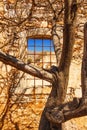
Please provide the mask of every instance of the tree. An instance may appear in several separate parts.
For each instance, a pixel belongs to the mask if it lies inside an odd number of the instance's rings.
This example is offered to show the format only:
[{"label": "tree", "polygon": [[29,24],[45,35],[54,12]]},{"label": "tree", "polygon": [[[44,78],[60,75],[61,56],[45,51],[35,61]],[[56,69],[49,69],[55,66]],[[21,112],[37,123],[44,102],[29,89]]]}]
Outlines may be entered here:
[{"label": "tree", "polygon": [[[55,52],[58,66],[57,67],[55,66],[48,71],[40,68],[38,68],[30,64],[28,66],[27,64],[12,56],[1,51],[0,52],[0,61],[2,61],[4,63],[14,67],[17,68],[17,69],[29,74],[40,78],[50,82],[51,84],[52,82],[52,90],[50,94],[43,112],[42,115],[39,127],[39,130],[62,130],[62,122],[64,122],[73,118],[87,115],[87,37],[86,39],[87,31],[87,23],[85,24],[84,31],[85,35],[84,40],[85,40],[84,45],[84,52],[82,66],[82,76],[81,74],[82,80],[82,99],[74,98],[72,102],[64,103],[64,101],[66,94],[69,76],[69,70],[72,57],[73,50],[73,46],[75,41],[75,32],[76,24],[75,26],[77,12],[78,6],[78,1],[76,0],[64,0],[64,6],[59,12],[55,11],[55,10],[50,1],[49,2],[50,5],[54,13],[53,24],[52,35],[54,43]],[[56,34],[56,22],[59,16],[64,9],[64,21],[63,40],[63,44],[62,53],[60,61],[59,62],[58,52],[59,44],[58,37]]]}]

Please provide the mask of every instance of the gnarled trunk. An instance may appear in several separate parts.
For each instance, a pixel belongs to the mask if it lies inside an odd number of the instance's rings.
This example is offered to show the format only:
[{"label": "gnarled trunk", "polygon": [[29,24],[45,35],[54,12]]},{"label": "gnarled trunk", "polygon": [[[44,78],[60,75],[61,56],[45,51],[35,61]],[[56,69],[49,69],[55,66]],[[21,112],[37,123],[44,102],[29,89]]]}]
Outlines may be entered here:
[{"label": "gnarled trunk", "polygon": [[[56,113],[54,112],[53,114],[52,111],[53,109],[59,106],[63,103],[66,96],[67,86],[68,85],[69,71],[72,55],[73,47],[75,40],[75,33],[74,31],[75,27],[75,23],[77,8],[77,2],[76,4],[74,0],[66,0],[64,1],[65,5],[64,22],[64,28],[63,45],[62,54],[59,66],[55,69],[55,67],[53,68],[54,72],[52,72],[53,76],[52,90],[47,101],[46,105],[42,114],[40,123],[39,128],[39,130],[62,130],[61,118],[64,118],[62,117],[60,112],[60,116],[58,120],[60,120],[60,122],[59,124],[55,123],[57,122],[56,119],[58,118],[53,118],[53,116],[56,117],[58,116],[54,114]],[[55,41],[55,29],[54,27],[53,30],[54,32],[52,33],[53,35],[54,42],[54,46],[56,50],[55,52],[56,54],[56,58],[58,55],[58,48],[57,50],[56,47],[58,47],[58,43],[56,42]],[[58,63],[58,59],[57,57],[57,61]],[[52,113],[52,117],[51,114],[51,112]],[[57,110],[53,110],[55,111]],[[56,21],[55,22],[56,24]]]}]

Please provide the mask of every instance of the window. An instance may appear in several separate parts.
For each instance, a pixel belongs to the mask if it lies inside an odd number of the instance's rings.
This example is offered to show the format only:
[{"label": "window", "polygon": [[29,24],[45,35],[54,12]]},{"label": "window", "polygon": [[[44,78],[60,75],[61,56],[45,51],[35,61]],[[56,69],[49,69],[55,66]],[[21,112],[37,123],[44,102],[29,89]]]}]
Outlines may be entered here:
[{"label": "window", "polygon": [[55,65],[56,63],[56,59],[54,51],[53,41],[50,39],[28,39],[28,62],[30,62],[43,68],[47,68],[46,69],[51,67],[51,65]]},{"label": "window", "polygon": [[[38,66],[46,69],[50,69],[51,65],[56,65],[56,59],[54,51],[54,47],[53,42],[51,39],[35,39],[31,38],[29,39],[28,40],[28,47],[27,45],[28,53],[28,58],[27,62],[30,63],[35,64],[33,65]],[[32,85],[29,87],[33,86],[35,89],[34,88],[35,94],[35,95],[39,95],[44,93],[46,96],[48,92],[49,93],[48,89],[47,91],[41,89],[45,87],[46,89],[45,85],[46,86],[48,87],[52,85],[48,82],[38,78],[37,77],[29,76],[27,80],[29,81],[29,85]]]}]

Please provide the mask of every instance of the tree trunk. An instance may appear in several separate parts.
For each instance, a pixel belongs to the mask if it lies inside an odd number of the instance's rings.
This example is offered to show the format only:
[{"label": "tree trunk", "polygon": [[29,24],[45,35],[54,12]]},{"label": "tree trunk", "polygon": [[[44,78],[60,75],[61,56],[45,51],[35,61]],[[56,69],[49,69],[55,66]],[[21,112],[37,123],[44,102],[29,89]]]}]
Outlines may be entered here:
[{"label": "tree trunk", "polygon": [[81,75],[82,79],[82,92],[83,102],[87,104],[87,23],[85,23],[84,28],[84,51],[83,55],[82,68],[82,77]]},{"label": "tree trunk", "polygon": [[[62,130],[62,123],[56,124],[56,118],[53,117],[56,117],[55,113],[56,112],[52,113],[53,108],[55,108],[59,106],[63,103],[66,96],[67,86],[68,85],[69,71],[72,56],[74,41],[75,43],[75,34],[74,30],[75,26],[75,21],[77,9],[77,2],[76,4],[74,0],[66,0],[64,1],[65,5],[64,22],[64,32],[63,43],[63,47],[62,54],[59,66],[58,69],[56,66],[56,70],[54,67],[53,77],[52,90],[47,101],[46,105],[42,114],[40,123],[39,128],[39,130]],[[58,46],[58,43],[54,43],[55,47]],[[57,53],[58,48],[55,52],[57,57],[58,51]],[[61,113],[59,119],[61,120]],[[54,38],[55,40],[55,35],[53,35],[54,36],[53,40]],[[52,33],[53,34],[55,34],[55,33],[56,32]],[[53,114],[51,117],[51,113]],[[56,30],[52,30],[54,31]],[[58,62],[58,58],[57,61]],[[58,65],[58,63],[56,64]]]}]

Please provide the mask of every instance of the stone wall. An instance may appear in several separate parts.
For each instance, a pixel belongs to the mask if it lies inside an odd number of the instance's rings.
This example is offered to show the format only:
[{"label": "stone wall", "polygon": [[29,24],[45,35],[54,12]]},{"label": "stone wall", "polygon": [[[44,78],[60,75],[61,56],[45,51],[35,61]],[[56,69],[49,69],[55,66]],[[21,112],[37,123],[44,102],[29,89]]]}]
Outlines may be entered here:
[{"label": "stone wall", "polygon": [[[49,2],[46,0],[35,0],[34,4],[32,0],[0,0],[0,49],[7,53],[19,58],[24,61],[27,62],[27,42],[28,38],[52,38],[51,34],[52,30],[53,11],[51,7]],[[50,88],[47,88],[43,87],[35,90],[35,87],[31,88],[29,88],[29,86],[30,82],[25,80],[30,76],[13,68],[0,63],[0,95],[1,93],[0,100],[0,104],[3,104],[0,113],[0,119],[4,115],[4,119],[5,120],[0,123],[0,128],[2,124],[3,126],[2,130],[7,130],[11,128],[12,130],[16,130],[18,126],[20,130],[37,130],[38,125],[41,113],[48,95],[44,95],[48,92],[50,92]],[[87,2],[86,0],[82,0],[82,2],[79,8],[78,13],[76,27],[77,25],[76,32],[76,39],[74,48],[73,59],[70,72],[71,73],[69,83],[69,87],[67,97],[67,99],[70,99],[70,94],[72,90],[71,98],[76,95],[76,96],[81,95],[81,94],[80,71],[83,45],[83,29],[84,25],[87,20]],[[62,40],[63,34],[63,12],[59,17],[57,22],[56,23],[56,31],[60,40],[60,44],[62,45],[63,39]],[[82,128],[83,128],[83,130],[87,129],[87,126],[81,125],[81,127],[77,121],[77,125],[76,125],[74,120],[68,123],[67,123],[70,127],[65,129],[78,130]],[[60,10],[63,5],[63,0],[62,3],[58,0],[54,2],[50,0],[53,4],[53,6],[56,11]],[[41,94],[38,96],[36,96],[36,91],[38,94],[38,90]],[[77,73],[79,74],[74,75],[77,69],[78,69]],[[17,92],[21,90],[20,94]],[[72,71],[75,66],[74,72]],[[28,93],[26,90],[29,89]],[[4,122],[4,125],[1,123]],[[72,75],[73,72],[73,77]],[[69,98],[68,96],[69,93]],[[7,108],[6,110],[4,109]],[[83,120],[85,119],[80,119]]]}]

